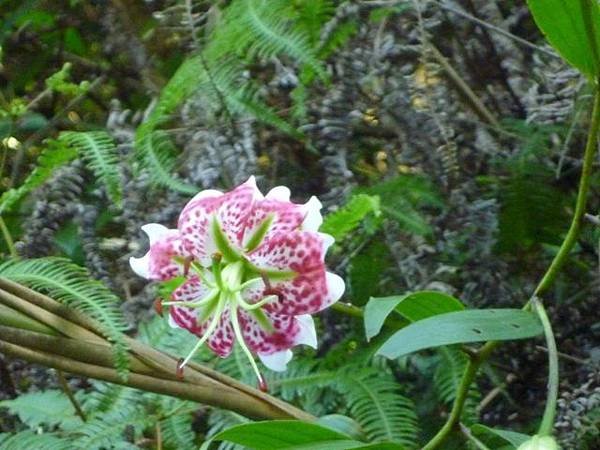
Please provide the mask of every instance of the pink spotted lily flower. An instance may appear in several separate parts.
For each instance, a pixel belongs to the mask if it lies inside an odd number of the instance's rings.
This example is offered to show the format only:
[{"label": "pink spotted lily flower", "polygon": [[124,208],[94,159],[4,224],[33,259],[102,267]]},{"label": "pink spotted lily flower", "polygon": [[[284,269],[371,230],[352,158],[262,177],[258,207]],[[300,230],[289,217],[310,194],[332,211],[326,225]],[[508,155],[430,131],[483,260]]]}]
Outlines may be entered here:
[{"label": "pink spotted lily flower", "polygon": [[289,188],[277,186],[263,197],[252,178],[228,193],[211,190],[202,191],[192,198],[180,214],[177,229],[169,229],[159,224],[147,224],[141,228],[149,237],[150,249],[142,258],[130,258],[130,265],[137,274],[148,279],[162,281],[175,280],[178,285],[169,301],[162,302],[160,306],[169,306],[169,319],[171,326],[183,328],[200,338],[193,350],[177,367],[180,374],[195,352],[204,344],[221,357],[228,357],[236,340],[247,356],[263,388],[264,382],[254,358],[256,354],[265,366],[276,371],[283,371],[292,357],[291,347],[302,344],[317,348],[316,332],[312,315],[337,301],[343,294],[345,282],[338,276],[325,270],[324,257],[333,240],[332,236],[317,232],[322,222],[320,202],[313,196],[306,204],[291,203]]}]

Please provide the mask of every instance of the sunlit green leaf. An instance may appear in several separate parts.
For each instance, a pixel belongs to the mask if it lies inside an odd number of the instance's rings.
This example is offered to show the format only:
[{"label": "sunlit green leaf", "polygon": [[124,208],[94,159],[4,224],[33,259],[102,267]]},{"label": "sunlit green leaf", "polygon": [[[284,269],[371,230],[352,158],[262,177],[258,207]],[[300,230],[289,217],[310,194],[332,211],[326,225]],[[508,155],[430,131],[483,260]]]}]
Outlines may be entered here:
[{"label": "sunlit green leaf", "polygon": [[421,291],[419,292],[411,293],[401,296],[395,296],[376,298],[371,298],[365,307],[364,320],[366,336],[368,340],[379,333],[387,317],[394,311],[395,311],[409,321],[413,322],[433,316],[450,312],[463,310],[464,306],[459,300],[447,294],[433,291]]},{"label": "sunlit green leaf", "polygon": [[486,310],[468,310],[452,312],[431,317],[414,323],[398,331],[378,350],[377,354],[393,359],[420,350],[446,345],[487,341],[492,340],[509,340],[524,339],[542,334],[542,327],[536,316],[532,313],[517,309],[488,309]]}]

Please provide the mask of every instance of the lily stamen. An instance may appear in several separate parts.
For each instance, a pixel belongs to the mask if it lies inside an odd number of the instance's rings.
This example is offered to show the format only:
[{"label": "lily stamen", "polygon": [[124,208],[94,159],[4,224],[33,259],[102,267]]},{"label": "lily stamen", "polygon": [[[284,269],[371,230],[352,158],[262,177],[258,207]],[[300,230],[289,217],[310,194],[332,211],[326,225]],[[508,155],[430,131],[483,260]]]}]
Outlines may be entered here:
[{"label": "lily stamen", "polygon": [[262,298],[260,301],[253,304],[244,301],[242,297],[238,295],[237,301],[238,299],[239,304],[244,310],[251,311],[260,308],[266,304],[274,301],[278,300],[278,296],[274,295],[269,295]]},{"label": "lily stamen", "polygon": [[178,372],[182,371],[183,369],[189,362],[193,356],[202,346],[205,343],[215,330],[220,320],[223,309],[226,302],[223,298],[220,299],[208,328],[185,359],[180,363],[179,363],[177,368]]},{"label": "lily stamen", "polygon": [[236,340],[247,357],[256,375],[260,389],[264,392],[267,388],[267,386],[263,376],[262,375],[251,352],[248,348],[243,337],[241,329],[239,322],[236,301],[233,301],[230,306],[230,310],[231,322]]}]

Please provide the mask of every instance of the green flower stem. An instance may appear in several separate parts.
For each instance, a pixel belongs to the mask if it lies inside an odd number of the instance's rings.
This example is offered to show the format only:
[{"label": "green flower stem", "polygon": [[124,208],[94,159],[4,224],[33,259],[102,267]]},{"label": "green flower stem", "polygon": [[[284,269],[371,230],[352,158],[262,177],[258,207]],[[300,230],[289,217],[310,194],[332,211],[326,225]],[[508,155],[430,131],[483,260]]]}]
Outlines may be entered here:
[{"label": "green flower stem", "polygon": [[583,159],[582,170],[576,203],[575,210],[571,224],[566,236],[559,250],[535,291],[533,295],[537,298],[544,293],[551,286],[567,258],[577,239],[586,210],[586,201],[589,188],[594,156],[596,154],[598,133],[600,128],[600,88],[596,83],[594,95],[594,101],[589,132]]},{"label": "green flower stem", "polygon": [[[547,291],[552,284],[566,260],[577,239],[585,211],[594,156],[596,152],[600,122],[600,88],[596,82],[594,93],[594,101],[589,132],[583,158],[582,170],[576,202],[575,210],[570,227],[557,254],[536,288],[532,297],[535,307],[535,300],[538,296]],[[451,412],[445,424],[433,438],[424,446],[422,450],[431,450],[439,448],[459,422],[467,395],[469,389],[477,374],[478,370],[500,343],[491,340],[485,344],[468,362],[460,384],[457,393]],[[550,413],[547,411],[551,408],[555,411],[556,405],[549,390],[549,395],[541,430],[543,429],[548,435],[551,431],[553,423],[546,423],[554,418],[554,412]],[[552,378],[558,374],[553,374],[554,367],[550,367],[550,384],[559,381]],[[524,309],[531,309],[532,299],[525,305]]]},{"label": "green flower stem", "polygon": [[549,370],[549,377],[547,389],[547,397],[546,404],[542,420],[537,434],[542,436],[551,435],[555,419],[558,396],[559,375],[558,352],[556,343],[550,321],[543,305],[535,296],[532,301],[533,306],[537,313],[543,326],[548,352]]}]

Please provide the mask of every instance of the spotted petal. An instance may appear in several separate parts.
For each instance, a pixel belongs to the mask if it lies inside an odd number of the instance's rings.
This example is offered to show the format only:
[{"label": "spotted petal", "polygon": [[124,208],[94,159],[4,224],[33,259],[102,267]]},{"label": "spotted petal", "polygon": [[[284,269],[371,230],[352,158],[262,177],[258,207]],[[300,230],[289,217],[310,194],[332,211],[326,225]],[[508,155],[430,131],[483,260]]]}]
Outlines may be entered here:
[{"label": "spotted petal", "polygon": [[344,283],[340,276],[325,271],[324,258],[325,254],[332,241],[330,236],[321,233],[299,232],[291,233],[281,233],[271,238],[249,255],[249,259],[258,269],[269,273],[278,272],[283,275],[279,277],[271,276],[271,291],[261,282],[243,293],[245,299],[251,303],[255,303],[267,295],[276,294],[279,298],[265,306],[265,310],[273,313],[290,315],[311,314],[322,310],[338,300],[342,296],[344,289]]},{"label": "spotted petal", "polygon": [[192,199],[186,206],[179,217],[178,226],[182,236],[185,248],[205,267],[210,265],[213,254],[219,250],[218,238],[214,233],[213,223],[215,219],[220,230],[234,248],[240,248],[244,228],[247,218],[252,211],[252,207],[257,198],[263,198],[257,188],[253,176],[248,181],[230,192],[225,194],[211,190],[202,192]]},{"label": "spotted petal", "polygon": [[131,257],[129,261],[132,268],[139,276],[149,279],[156,280],[166,280],[179,275],[183,272],[183,265],[181,261],[187,257],[187,253],[183,247],[180,235],[178,229],[169,229],[159,224],[152,223],[142,226],[142,230],[147,234],[150,242],[150,246],[149,250],[143,257],[139,258]]}]

